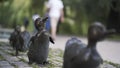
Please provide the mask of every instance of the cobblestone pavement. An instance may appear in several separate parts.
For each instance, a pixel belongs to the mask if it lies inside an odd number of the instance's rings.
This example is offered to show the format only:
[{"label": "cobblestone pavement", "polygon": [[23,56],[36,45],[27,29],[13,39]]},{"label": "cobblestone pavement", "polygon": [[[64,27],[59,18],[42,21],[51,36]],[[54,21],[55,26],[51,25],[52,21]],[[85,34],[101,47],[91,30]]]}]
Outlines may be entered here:
[{"label": "cobblestone pavement", "polygon": [[[14,51],[8,43],[1,43],[0,41],[0,68],[62,68],[63,56],[63,54],[65,43],[70,37],[58,36],[56,40],[54,46],[52,43],[50,46],[50,50],[48,60],[50,63],[49,65],[43,66],[35,64],[29,65],[28,64],[28,58],[26,54],[28,52],[23,53],[21,52],[19,56],[15,57],[17,56],[14,56],[15,51]],[[97,44],[101,46],[98,46],[98,50],[99,50],[103,57],[104,60],[106,56],[107,60],[109,56],[110,57],[111,57],[110,60],[112,57],[114,62],[114,59],[119,60],[120,60],[119,58],[120,56],[119,56],[120,54],[118,52],[120,51],[119,46],[117,49],[118,44],[120,47],[119,43],[120,45],[120,42],[115,41],[115,43],[114,41],[110,42],[111,41],[104,41],[106,42],[101,42]],[[114,64],[110,62],[104,62],[104,63],[102,66],[101,64],[101,68],[120,68],[120,65],[117,66],[117,64]],[[86,39],[84,38],[80,38],[83,42],[87,43]],[[112,52],[112,55],[115,55],[113,56],[111,56],[111,55]],[[114,48],[113,43],[115,46]],[[8,42],[7,39],[6,41]],[[107,46],[104,46],[105,45]],[[110,47],[107,47],[108,46]],[[113,49],[115,50],[112,50]],[[115,67],[116,66],[118,67]]]},{"label": "cobblestone pavement", "polygon": [[63,58],[62,60],[63,51],[59,49],[54,49],[53,51],[50,47],[50,50],[48,60],[50,64],[48,65],[43,66],[41,65],[35,64],[35,63],[31,65],[28,65],[28,58],[26,53],[28,52],[22,53],[24,52],[20,52],[20,55],[19,56],[15,56],[15,52],[9,44],[7,43],[0,42],[0,68],[62,68],[62,64],[63,60],[62,62]]},{"label": "cobblestone pavement", "polygon": [[[120,53],[119,55],[120,49],[120,40],[110,40],[106,39],[100,42],[98,42],[97,47],[98,51],[103,59],[105,60],[119,64],[120,64]],[[59,48],[63,50],[64,50],[65,46],[67,40],[71,38],[71,36],[57,36],[55,43],[56,44],[49,46],[52,48]],[[83,37],[78,37],[83,43],[87,44],[87,38]]]},{"label": "cobblestone pavement", "polygon": [[[17,56],[19,57],[14,56],[14,52],[16,51],[12,51],[14,50],[7,44],[3,43],[1,43],[0,48],[0,68],[33,68],[27,64],[27,63],[22,61],[22,59],[23,59],[27,60],[27,58],[25,54],[21,55],[23,56]],[[22,57],[23,57],[24,58],[22,58]]]}]

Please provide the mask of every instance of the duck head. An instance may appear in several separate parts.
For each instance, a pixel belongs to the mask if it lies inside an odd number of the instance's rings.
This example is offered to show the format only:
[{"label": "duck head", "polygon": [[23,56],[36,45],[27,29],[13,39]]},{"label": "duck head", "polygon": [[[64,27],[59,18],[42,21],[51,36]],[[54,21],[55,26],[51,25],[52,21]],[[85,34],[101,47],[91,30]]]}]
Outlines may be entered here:
[{"label": "duck head", "polygon": [[14,30],[18,33],[22,32],[21,31],[20,26],[16,26]]},{"label": "duck head", "polygon": [[35,21],[35,26],[38,31],[41,30],[43,30],[45,26],[46,20],[47,22],[48,17],[44,17],[46,18],[41,19],[43,18],[37,18]]},{"label": "duck head", "polygon": [[115,32],[115,30],[114,29],[110,30],[107,30],[104,25],[99,22],[96,22],[91,25],[90,26],[88,29],[88,40],[90,41],[94,41],[95,42],[103,40],[103,39],[109,35],[116,33]]}]

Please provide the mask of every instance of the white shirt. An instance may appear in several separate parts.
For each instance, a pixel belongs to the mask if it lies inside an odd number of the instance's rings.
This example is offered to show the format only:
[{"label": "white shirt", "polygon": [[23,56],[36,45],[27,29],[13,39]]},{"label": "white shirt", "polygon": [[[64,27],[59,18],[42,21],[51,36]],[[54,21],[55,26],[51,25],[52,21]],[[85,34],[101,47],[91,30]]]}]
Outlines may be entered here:
[{"label": "white shirt", "polygon": [[59,18],[60,17],[61,9],[63,9],[64,8],[63,3],[61,0],[49,0],[47,6],[49,9],[50,7],[49,16],[52,17]]}]

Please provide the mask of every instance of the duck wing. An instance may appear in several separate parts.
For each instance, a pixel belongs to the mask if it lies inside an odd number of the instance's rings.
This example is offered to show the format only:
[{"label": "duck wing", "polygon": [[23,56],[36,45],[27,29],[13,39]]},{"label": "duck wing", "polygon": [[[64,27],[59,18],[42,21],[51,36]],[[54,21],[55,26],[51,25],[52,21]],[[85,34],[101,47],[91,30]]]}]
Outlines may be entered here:
[{"label": "duck wing", "polygon": [[49,38],[50,42],[54,44],[55,42],[53,40],[51,36],[49,36]]},{"label": "duck wing", "polygon": [[64,57],[69,56],[70,59],[74,57],[79,54],[79,53],[85,46],[83,45],[86,45],[82,43],[81,40],[78,39],[74,37],[74,38],[69,39],[66,44],[65,49],[64,56],[66,56]]},{"label": "duck wing", "polygon": [[49,41],[54,44],[55,43],[52,37],[51,36],[48,31],[44,30],[43,30],[45,33],[45,35],[49,36]]},{"label": "duck wing", "polygon": [[63,58],[64,56],[64,60],[63,67],[66,68],[72,68],[68,66],[71,66],[71,61],[72,63],[73,59],[77,58],[75,57],[78,56],[79,52],[84,48],[84,45],[81,45],[84,43],[80,42],[82,41],[78,39],[74,37],[74,38],[69,39],[66,43],[64,55]]}]

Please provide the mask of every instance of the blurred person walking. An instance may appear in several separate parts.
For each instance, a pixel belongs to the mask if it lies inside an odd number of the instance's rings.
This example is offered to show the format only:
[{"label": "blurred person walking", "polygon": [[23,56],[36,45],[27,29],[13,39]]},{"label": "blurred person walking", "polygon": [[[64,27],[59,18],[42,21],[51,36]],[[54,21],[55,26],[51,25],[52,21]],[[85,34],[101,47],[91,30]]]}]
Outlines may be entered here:
[{"label": "blurred person walking", "polygon": [[62,23],[64,20],[64,11],[63,10],[64,6],[62,1],[60,0],[49,0],[47,4],[47,11],[50,18],[50,21],[51,25],[50,23],[51,27],[51,34],[53,39],[55,40],[56,36],[57,26],[59,19]]},{"label": "blurred person walking", "polygon": [[24,26],[26,30],[29,24],[29,20],[26,16],[24,19]]}]

